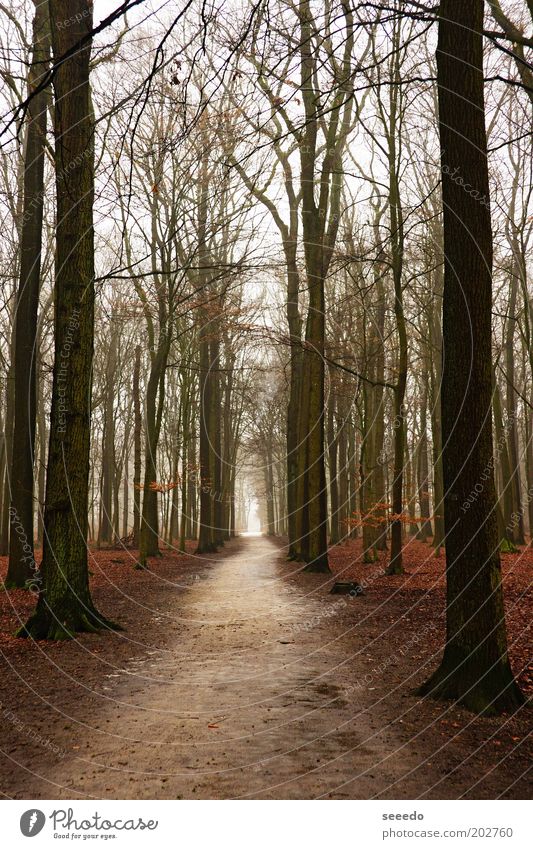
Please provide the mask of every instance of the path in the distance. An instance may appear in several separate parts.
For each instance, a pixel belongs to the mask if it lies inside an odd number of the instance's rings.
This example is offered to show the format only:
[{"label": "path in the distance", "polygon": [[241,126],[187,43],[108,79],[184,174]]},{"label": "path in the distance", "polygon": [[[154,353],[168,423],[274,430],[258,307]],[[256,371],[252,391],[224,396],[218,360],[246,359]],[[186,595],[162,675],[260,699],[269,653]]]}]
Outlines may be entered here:
[{"label": "path in the distance", "polygon": [[[371,710],[370,693],[356,688],[358,669],[351,663],[338,666],[354,649],[354,635],[344,641],[332,605],[339,604],[339,596],[307,594],[282,576],[279,549],[265,537],[250,537],[242,541],[237,550],[213,562],[205,576],[179,597],[174,614],[180,623],[175,644],[158,652],[150,646],[120,674],[109,675],[98,712],[76,742],[78,751],[70,753],[29,788],[30,794],[53,798],[314,798],[332,793],[334,797],[371,798],[394,782],[410,768],[408,752],[395,753],[401,745],[390,728],[382,731]],[[399,790],[395,786],[389,796],[395,799]]]}]

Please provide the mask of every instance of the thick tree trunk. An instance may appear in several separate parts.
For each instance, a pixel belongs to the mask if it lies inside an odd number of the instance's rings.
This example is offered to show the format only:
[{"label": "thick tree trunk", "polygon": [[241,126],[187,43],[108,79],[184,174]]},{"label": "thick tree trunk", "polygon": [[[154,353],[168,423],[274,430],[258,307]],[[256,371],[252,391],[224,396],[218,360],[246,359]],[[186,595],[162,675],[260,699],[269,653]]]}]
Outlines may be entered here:
[{"label": "thick tree trunk", "polygon": [[[437,65],[444,227],[445,269],[443,307],[443,347],[442,422],[443,432],[447,592],[447,639],[441,666],[420,691],[437,697],[455,699],[476,712],[494,713],[514,708],[524,700],[509,666],[497,537],[496,500],[492,470],[493,452],[491,417],[492,380],[491,321],[492,297],[492,233],[488,202],[480,204],[479,197],[489,199],[486,134],[484,120],[483,63],[483,0],[442,0],[439,10]],[[475,191],[465,191],[462,182],[466,181]],[[459,168],[463,180],[454,179]],[[478,497],[469,501],[474,490]]]},{"label": "thick tree trunk", "polygon": [[[37,320],[40,283],[42,230],[44,195],[44,162],[47,116],[47,93],[45,89],[34,96],[29,104],[25,155],[23,215],[20,239],[20,276],[15,319],[15,351],[14,422],[11,479],[11,501],[10,516],[12,529],[18,529],[10,534],[8,570],[5,583],[7,587],[24,587],[35,571],[34,550],[34,460],[36,417],[36,360]],[[50,54],[50,35],[47,3],[35,0],[35,13],[33,23],[33,49],[28,84],[29,94],[35,90],[48,70]]]},{"label": "thick tree trunk", "polygon": [[299,431],[302,455],[298,469],[304,480],[298,482],[298,504],[301,514],[301,558],[307,562],[306,570],[329,573],[327,537],[328,520],[324,430],[325,426],[325,372],[324,359],[325,337],[325,282],[338,230],[342,184],[342,154],[351,120],[353,100],[348,89],[352,77],[353,15],[349,4],[342,5],[344,21],[344,50],[342,66],[343,81],[338,81],[325,131],[327,143],[320,165],[317,144],[318,132],[324,117],[320,112],[321,93],[317,87],[320,76],[312,44],[315,23],[309,0],[300,0],[298,11],[299,17],[300,89],[306,118],[300,141],[300,174],[303,241],[308,307],[303,358],[299,415],[301,419]]},{"label": "thick tree trunk", "polygon": [[[306,571],[329,572],[327,537],[327,489],[325,468],[324,409],[324,390],[325,386],[324,363],[324,282],[321,278],[319,260],[309,256],[308,261],[312,278],[308,283],[310,301],[306,332],[306,347],[304,353],[304,374],[301,386],[302,396],[300,410],[306,414],[302,416],[301,443],[303,447],[302,491],[301,508],[302,515],[301,534],[301,557],[307,564]],[[313,246],[308,244],[309,255],[314,253]]]},{"label": "thick tree trunk", "polygon": [[134,513],[133,516],[133,543],[134,547],[139,547],[140,521],[140,509],[141,501],[140,497],[141,477],[141,446],[142,420],[140,398],[140,378],[141,356],[141,347],[136,345],[133,379],[133,386],[132,390],[134,421],[134,461],[133,484]]},{"label": "thick tree trunk", "polygon": [[[54,61],[62,60],[56,67],[54,78],[55,102],[54,126],[57,205],[55,301],[55,348],[45,513],[45,535],[42,566],[44,589],[39,596],[36,610],[19,635],[37,638],[59,639],[71,637],[76,631],[92,631],[111,625],[94,608],[89,591],[87,552],[88,498],[92,361],[94,333],[94,242],[93,219],[94,175],[94,122],[90,105],[89,66],[91,47],[92,7],[87,0],[56,0],[50,7]],[[70,27],[61,26],[68,19]]]}]

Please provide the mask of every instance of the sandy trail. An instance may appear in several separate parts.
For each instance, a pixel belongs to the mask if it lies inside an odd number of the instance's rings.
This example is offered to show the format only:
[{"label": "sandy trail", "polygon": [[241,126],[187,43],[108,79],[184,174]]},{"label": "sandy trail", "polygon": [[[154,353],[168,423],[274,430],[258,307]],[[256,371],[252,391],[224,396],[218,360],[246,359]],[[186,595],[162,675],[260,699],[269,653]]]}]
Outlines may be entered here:
[{"label": "sandy trail", "polygon": [[[5,726],[4,793],[17,798],[356,798],[495,798],[501,794],[521,799],[528,795],[527,755],[520,743],[508,758],[491,740],[501,732],[498,720],[479,719],[446,703],[422,702],[413,695],[413,686],[428,674],[413,655],[414,638],[401,606],[383,611],[371,591],[361,598],[330,595],[320,575],[292,575],[278,544],[264,537],[245,537],[229,544],[222,553],[199,565],[196,581],[185,561],[180,573],[179,558],[168,564],[169,581],[158,576],[157,566],[134,600],[118,594],[107,603],[127,629],[121,634],[88,635],[71,644],[48,649],[47,662],[43,664],[36,645],[35,699],[28,694],[32,680],[18,680],[11,669],[6,670],[22,726]],[[32,725],[62,750],[59,757],[47,746],[28,739]],[[398,626],[395,632],[386,627],[391,615]],[[399,652],[402,643],[412,649]],[[526,735],[523,727],[513,733]]]},{"label": "sandy trail", "polygon": [[38,777],[26,777],[26,794],[36,797],[219,798],[255,797],[310,798],[328,794],[366,798],[376,794],[376,768],[380,774],[380,790],[400,777],[408,765],[408,755],[390,756],[401,744],[389,728],[376,733],[376,719],[365,710],[363,690],[354,698],[349,691],[358,681],[349,667],[340,665],[339,644],[328,641],[334,635],[339,596],[309,597],[280,575],[280,550],[265,537],[248,537],[238,551],[215,561],[206,578],[192,584],[173,613],[178,621],[175,641],[169,649],[140,651],[121,672],[111,672],[102,686],[102,700],[97,714],[86,718],[87,726],[76,733],[75,750]]}]

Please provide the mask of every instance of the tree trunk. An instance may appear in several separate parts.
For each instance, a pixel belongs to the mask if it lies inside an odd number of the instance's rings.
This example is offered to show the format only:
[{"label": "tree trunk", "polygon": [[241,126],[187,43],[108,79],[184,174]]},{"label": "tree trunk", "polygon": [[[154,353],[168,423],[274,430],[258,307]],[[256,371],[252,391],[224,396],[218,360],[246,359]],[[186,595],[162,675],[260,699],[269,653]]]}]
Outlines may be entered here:
[{"label": "tree trunk", "polygon": [[213,518],[214,522],[213,539],[216,548],[224,546],[224,522],[222,476],[222,407],[221,402],[220,357],[219,322],[216,318],[212,323],[212,339],[210,344],[212,385],[210,419],[213,473]]},{"label": "tree trunk", "polygon": [[275,536],[275,523],[274,500],[273,468],[272,461],[272,454],[270,446],[267,446],[264,455],[263,469],[264,473],[265,494],[266,506],[267,530],[267,536]]},{"label": "tree trunk", "polygon": [[197,553],[202,554],[216,551],[215,536],[215,514],[213,494],[215,474],[213,433],[214,417],[213,406],[214,402],[213,367],[210,340],[212,329],[208,306],[206,302],[209,279],[208,272],[209,258],[207,248],[207,233],[209,178],[208,169],[208,143],[205,139],[200,171],[198,209],[198,270],[197,283],[199,296],[202,300],[198,308],[199,338],[200,391],[199,408],[200,430],[199,451],[200,473],[200,508],[199,533]]},{"label": "tree trunk", "polygon": [[145,568],[148,557],[160,556],[159,543],[158,493],[156,488],[157,476],[157,455],[164,399],[165,371],[169,347],[168,340],[165,335],[166,329],[160,326],[160,337],[156,354],[152,362],[147,386],[145,412],[145,467],[143,491],[142,511],[140,524],[139,567]]},{"label": "tree trunk", "polygon": [[[34,460],[36,417],[36,394],[37,322],[40,282],[42,230],[44,195],[44,162],[47,116],[47,93],[44,89],[35,95],[29,104],[25,157],[23,197],[23,215],[20,239],[20,276],[16,307],[14,364],[15,368],[13,444],[11,474],[11,499],[10,518],[12,529],[9,545],[9,564],[5,583],[6,587],[23,587],[30,581],[35,570],[34,549]],[[35,13],[33,23],[33,50],[28,82],[29,94],[33,93],[48,70],[50,54],[50,35],[47,3],[35,0]]]},{"label": "tree trunk", "polygon": [[415,461],[413,457],[408,457],[406,468],[406,491],[408,507],[409,521],[409,535],[418,537],[420,529],[418,525],[416,509],[416,486]]},{"label": "tree trunk", "polygon": [[4,446],[5,468],[2,501],[2,508],[0,520],[0,556],[8,555],[9,551],[10,527],[10,508],[11,498],[10,473],[12,462],[14,428],[13,424],[14,416],[15,375],[14,354],[14,334],[12,334],[11,361],[6,373],[5,407],[4,432]]},{"label": "tree trunk", "polygon": [[133,544],[136,549],[139,545],[140,523],[140,504],[141,468],[141,445],[142,423],[140,396],[141,346],[136,346],[133,379],[133,387],[132,391],[134,414],[134,463],[133,486],[134,509],[133,526]]},{"label": "tree trunk", "polygon": [[[439,32],[437,52],[437,70],[444,226],[443,368],[442,407],[444,492],[446,537],[447,608],[447,638],[442,664],[420,691],[441,698],[453,698],[476,712],[496,713],[514,708],[524,700],[509,665],[497,531],[495,486],[492,471],[493,453],[491,415],[492,377],[491,373],[492,245],[483,86],[483,0],[442,0],[439,9]],[[476,499],[466,508],[472,492],[481,489]],[[463,180],[475,189],[465,192]],[[455,179],[459,168],[463,181]]]},{"label": "tree trunk", "polygon": [[214,520],[213,483],[214,479],[213,456],[211,437],[212,431],[212,378],[210,358],[209,327],[205,311],[201,308],[200,331],[200,440],[199,456],[200,464],[200,505],[199,536],[197,553],[202,554],[216,551],[214,536]]},{"label": "tree trunk", "polygon": [[99,536],[100,541],[109,544],[113,538],[113,523],[112,519],[113,503],[113,482],[115,466],[114,401],[114,383],[117,361],[117,341],[115,328],[111,327],[110,334],[110,342],[106,366],[104,412],[102,459],[102,515]]},{"label": "tree trunk", "polygon": [[510,463],[508,451],[508,435],[504,427],[500,389],[494,373],[493,376],[493,405],[494,425],[496,440],[496,459],[501,478],[501,490],[498,500],[498,504],[502,519],[498,529],[500,551],[508,553],[517,551],[514,544],[513,509],[513,494]]},{"label": "tree trunk", "polygon": [[287,268],[287,300],[286,311],[290,342],[290,378],[286,425],[287,465],[287,521],[289,542],[288,559],[299,559],[301,552],[300,523],[300,505],[298,499],[298,477],[302,447],[299,441],[300,391],[302,376],[302,351],[301,344],[302,324],[299,306],[299,290],[300,282],[297,261],[296,232],[293,241],[286,240],[284,245]]},{"label": "tree trunk", "polygon": [[195,403],[194,409],[191,413],[191,421],[188,453],[189,457],[188,468],[189,472],[188,477],[188,489],[187,500],[188,504],[187,527],[186,534],[188,539],[193,540],[197,538],[198,497],[197,486],[197,439],[196,430],[194,425],[195,417],[195,412],[197,408]]},{"label": "tree trunk", "polygon": [[338,543],[340,538],[339,513],[339,490],[337,458],[338,442],[338,436],[335,430],[335,413],[336,401],[334,391],[332,386],[330,393],[328,412],[328,443],[329,465],[330,507],[330,544],[334,545]]},{"label": "tree trunk", "polygon": [[445,543],[444,512],[444,494],[443,471],[441,401],[442,387],[442,359],[441,355],[442,339],[441,325],[437,317],[432,317],[431,326],[431,341],[433,352],[433,361],[430,376],[430,392],[433,462],[433,501],[434,529],[433,546],[437,555],[441,548]]},{"label": "tree trunk", "polygon": [[[89,591],[87,553],[88,497],[91,395],[91,378],[94,332],[94,241],[93,218],[94,178],[94,121],[90,104],[89,67],[91,47],[92,7],[87,0],[58,0],[50,5],[53,53],[56,64],[54,80],[55,99],[54,122],[57,207],[55,296],[55,348],[45,513],[45,534],[42,567],[44,589],[39,596],[36,611],[18,634],[35,638],[61,639],[70,637],[77,631],[92,631],[111,626],[94,608]],[[69,19],[70,27],[61,25]]]},{"label": "tree trunk", "polygon": [[418,497],[420,508],[421,523],[418,535],[418,539],[425,541],[432,536],[432,529],[430,515],[429,490],[428,444],[427,433],[427,419],[428,375],[424,375],[424,388],[421,405],[420,416],[420,437],[417,454],[417,471]]},{"label": "tree trunk", "polygon": [[505,403],[507,418],[507,438],[511,480],[513,527],[508,529],[508,533],[512,531],[512,539],[515,544],[521,545],[525,543],[523,511],[521,501],[521,481],[518,439],[518,429],[515,384],[515,359],[514,344],[515,318],[517,295],[517,279],[519,272],[514,263],[510,274],[510,296],[504,343],[506,387]]},{"label": "tree trunk", "polygon": [[400,195],[396,171],[395,148],[394,146],[390,158],[391,166],[390,212],[392,240],[392,259],[395,301],[395,314],[399,345],[399,356],[397,370],[397,378],[394,394],[394,465],[392,491],[391,551],[388,574],[403,574],[403,560],[402,556],[403,540],[403,482],[406,436],[406,419],[404,402],[407,380],[407,358],[408,354],[406,325],[403,304],[402,270],[403,266],[403,215],[400,203]]},{"label": "tree trunk", "polygon": [[46,475],[46,455],[47,433],[43,393],[41,389],[38,394],[38,445],[39,449],[38,456],[38,473],[37,477],[38,481],[37,530],[37,536],[38,544],[42,546],[43,540],[44,526],[43,522],[44,514]]},{"label": "tree trunk", "polygon": [[129,505],[129,457],[127,448],[125,452],[124,463],[123,488],[122,524],[122,537],[126,538],[128,535]]}]

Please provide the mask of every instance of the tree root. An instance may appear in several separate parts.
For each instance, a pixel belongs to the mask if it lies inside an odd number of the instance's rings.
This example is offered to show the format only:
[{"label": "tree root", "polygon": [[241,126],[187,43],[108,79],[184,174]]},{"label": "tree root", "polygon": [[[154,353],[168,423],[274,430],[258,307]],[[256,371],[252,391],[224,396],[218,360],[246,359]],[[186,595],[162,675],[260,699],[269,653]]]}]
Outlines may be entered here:
[{"label": "tree root", "polygon": [[328,574],[332,574],[331,570],[327,562],[322,560],[315,560],[307,563],[303,570],[304,572],[309,573]]},{"label": "tree root", "polygon": [[476,669],[467,670],[462,667],[455,668],[450,664],[443,663],[429,679],[415,691],[415,695],[441,700],[452,700],[478,715],[495,716],[507,711],[512,712],[525,703],[526,699],[514,679],[510,670],[500,667],[481,676]]},{"label": "tree root", "polygon": [[202,545],[203,546],[198,545],[194,553],[197,555],[209,554],[210,553],[215,553],[218,551],[218,547],[213,543]]},{"label": "tree root", "polygon": [[31,616],[26,624],[20,627],[14,635],[20,638],[28,638],[36,640],[63,640],[72,639],[76,633],[99,633],[103,630],[123,631],[122,627],[116,623],[100,614],[95,608],[84,608],[80,606],[78,610],[74,611],[63,617],[55,615],[51,608],[42,603]]}]

